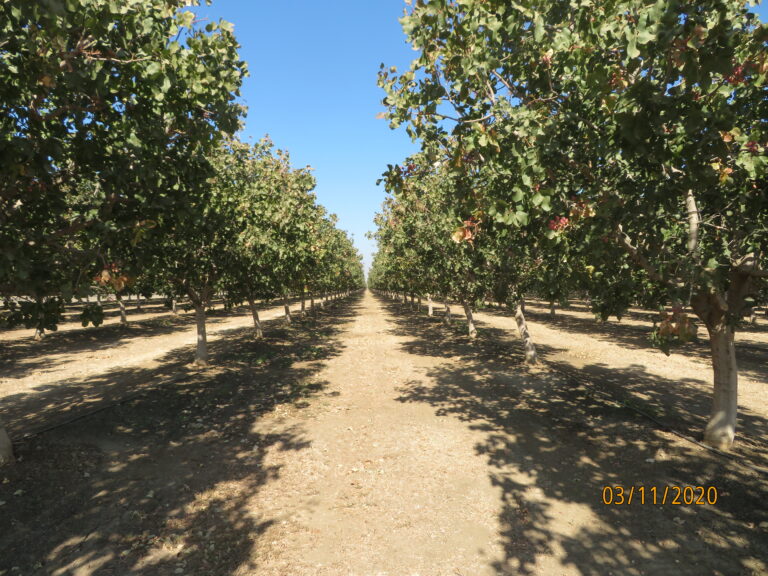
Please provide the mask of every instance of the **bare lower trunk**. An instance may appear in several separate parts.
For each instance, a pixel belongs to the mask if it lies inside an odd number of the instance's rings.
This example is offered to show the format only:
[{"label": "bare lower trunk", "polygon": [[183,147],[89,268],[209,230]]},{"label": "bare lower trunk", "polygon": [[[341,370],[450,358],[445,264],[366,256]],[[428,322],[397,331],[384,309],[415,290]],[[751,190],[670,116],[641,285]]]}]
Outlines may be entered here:
[{"label": "bare lower trunk", "polygon": [[306,309],[305,296],[303,291],[302,290],[301,297],[301,315],[303,318],[306,314]]},{"label": "bare lower trunk", "polygon": [[427,295],[428,305],[428,316],[432,317],[434,312],[434,307],[432,299],[430,294]]},{"label": "bare lower trunk", "polygon": [[444,317],[443,322],[444,320],[445,325],[450,325],[451,321],[451,312],[449,304],[448,304],[446,300],[445,305],[445,310]]},{"label": "bare lower trunk", "polygon": [[526,363],[531,364],[536,364],[538,360],[536,350],[528,329],[524,314],[524,301],[521,300],[516,306],[515,315],[515,319],[520,336],[523,341]]},{"label": "bare lower trunk", "polygon": [[314,316],[316,310],[315,305],[315,301],[313,292],[310,292],[310,310]]},{"label": "bare lower trunk", "polygon": [[173,314],[178,314],[177,300],[178,299],[174,298],[172,300],[172,310]]},{"label": "bare lower trunk", "polygon": [[136,298],[136,308],[139,313],[142,309],[141,295],[137,293]]},{"label": "bare lower trunk", "polygon": [[554,301],[550,301],[549,311],[550,317],[554,318],[556,315],[555,303]]},{"label": "bare lower trunk", "polygon": [[202,367],[208,366],[208,357],[207,340],[206,325],[205,306],[201,303],[195,303],[194,305],[197,330],[197,343],[195,361],[195,365]]},{"label": "bare lower trunk", "polygon": [[35,332],[33,338],[34,340],[38,341],[43,339],[45,335],[45,333],[44,329],[38,327],[38,328],[35,329]]},{"label": "bare lower trunk", "polygon": [[283,296],[283,302],[284,306],[285,318],[286,323],[291,324],[292,320],[289,303],[288,302],[287,296]]},{"label": "bare lower trunk", "polygon": [[260,320],[256,303],[254,299],[250,298],[249,297],[248,302],[251,312],[254,324],[256,338],[263,338],[263,332],[262,325]]},{"label": "bare lower trunk", "polygon": [[121,295],[116,293],[116,300],[117,300],[120,312],[120,325],[127,326],[127,318],[126,313],[125,304]]},{"label": "bare lower trunk", "polygon": [[0,467],[10,464],[15,462],[13,451],[12,443],[8,434],[1,420],[0,422]]},{"label": "bare lower trunk", "polygon": [[421,296],[418,296],[417,301],[417,311],[420,313],[422,306],[422,301]]},{"label": "bare lower trunk", "polygon": [[100,305],[101,303],[101,295],[97,293],[96,296],[97,303]]},{"label": "bare lower trunk", "polygon": [[729,449],[733,443],[735,436],[737,413],[738,381],[738,375],[735,351],[733,329],[724,322],[714,326],[708,327],[714,376],[714,385],[713,404],[711,416],[704,433],[704,441],[709,445],[724,450]]},{"label": "bare lower trunk", "polygon": [[474,322],[473,314],[470,306],[464,301],[463,307],[467,321],[468,331],[468,335],[470,339],[474,339],[477,335],[477,331]]}]

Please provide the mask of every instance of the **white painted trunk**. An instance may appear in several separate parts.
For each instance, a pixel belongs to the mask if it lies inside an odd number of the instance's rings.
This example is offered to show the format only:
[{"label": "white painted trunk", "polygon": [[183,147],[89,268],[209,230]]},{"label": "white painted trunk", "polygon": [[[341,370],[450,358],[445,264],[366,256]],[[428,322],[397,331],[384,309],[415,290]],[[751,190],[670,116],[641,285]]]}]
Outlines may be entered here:
[{"label": "white painted trunk", "polygon": [[172,310],[173,314],[178,314],[177,298],[173,298],[172,301]]},{"label": "white painted trunk", "polygon": [[526,363],[531,364],[536,364],[538,360],[535,346],[528,330],[524,314],[524,304],[522,301],[517,304],[515,312],[515,318],[519,334],[523,342]]},{"label": "white painted trunk", "polygon": [[290,308],[287,297],[285,296],[284,295],[283,299],[285,318],[286,323],[290,324],[292,323],[292,319],[291,315]]},{"label": "white painted trunk", "polygon": [[11,440],[1,420],[0,421],[0,467],[14,463],[15,459]]},{"label": "white painted trunk", "polygon": [[197,330],[197,343],[195,361],[195,365],[203,367],[208,366],[208,356],[207,341],[206,324],[205,305],[201,304],[195,304],[195,314]]},{"label": "white painted trunk", "polygon": [[470,339],[474,339],[477,335],[477,331],[475,326],[474,321],[473,315],[471,307],[467,303],[463,303],[464,310],[467,321],[468,331],[468,335]]},{"label": "white painted trunk", "polygon": [[451,312],[449,304],[446,301],[445,305],[444,322],[446,325],[450,325],[451,321]]},{"label": "white painted trunk", "polygon": [[432,317],[434,312],[434,305],[430,294],[427,295],[428,305],[428,316]]},{"label": "white painted trunk", "polygon": [[721,323],[713,327],[708,327],[712,357],[714,388],[712,413],[704,434],[704,440],[706,444],[722,450],[727,450],[732,446],[735,436],[737,415],[738,375],[735,351],[733,330],[726,323]]},{"label": "white painted trunk", "polygon": [[120,325],[127,325],[127,320],[125,304],[121,295],[116,293],[116,299],[118,303],[120,314]]},{"label": "white painted trunk", "polygon": [[259,316],[257,306],[255,300],[249,298],[248,301],[254,323],[255,333],[256,338],[263,338],[263,330],[261,322]]},{"label": "white painted trunk", "polygon": [[301,299],[301,315],[303,318],[306,314],[306,309],[305,296],[303,291],[302,290]]}]

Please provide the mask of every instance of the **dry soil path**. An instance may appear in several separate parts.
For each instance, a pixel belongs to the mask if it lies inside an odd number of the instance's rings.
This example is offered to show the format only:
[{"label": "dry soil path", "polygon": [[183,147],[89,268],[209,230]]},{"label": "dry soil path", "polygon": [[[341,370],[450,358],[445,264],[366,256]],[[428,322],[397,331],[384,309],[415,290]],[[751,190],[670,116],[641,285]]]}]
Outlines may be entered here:
[{"label": "dry soil path", "polygon": [[[646,576],[665,574],[680,576],[768,575],[766,479],[655,428],[626,408],[605,402],[552,371],[526,369],[519,349],[483,336],[473,343],[457,331],[365,292],[317,320],[328,350],[289,334],[284,355],[305,351],[280,367],[277,355],[273,369],[237,368],[237,352],[248,355],[267,343],[234,338],[228,343],[232,358],[185,384],[160,386],[145,398],[81,420],[30,443],[18,474],[32,473],[58,451],[44,447],[60,441],[64,460],[53,460],[72,472],[67,484],[59,480],[60,468],[50,466],[44,483],[0,480],[0,497],[20,515],[42,497],[51,502],[48,523],[25,522],[50,565],[22,573],[59,576],[213,574],[236,576]],[[604,488],[642,486],[665,493],[668,486],[715,487],[717,504],[684,506],[665,503],[603,504]],[[189,343],[190,334],[170,333],[144,344],[156,348]],[[246,317],[222,321],[218,331],[249,321]],[[289,400],[288,388],[312,391]],[[70,487],[70,501],[58,492],[60,483]],[[63,526],[46,535],[46,526]],[[79,513],[67,516],[65,504]],[[67,441],[79,449],[67,452]]]},{"label": "dry soil path", "polygon": [[370,575],[497,574],[490,566],[502,555],[498,541],[500,492],[489,480],[485,459],[474,450],[483,435],[456,419],[439,417],[429,404],[399,402],[403,384],[431,384],[428,375],[441,361],[404,352],[401,345],[408,339],[393,334],[393,323],[370,292],[365,294],[358,314],[345,333],[343,354],[330,361],[317,378],[329,383],[327,400],[307,419],[307,413],[261,420],[259,426],[276,434],[300,427],[311,448],[287,456],[277,448],[267,455],[264,465],[281,467],[280,479],[261,490],[256,506],[263,516],[278,521],[262,539],[273,544],[257,574]]},{"label": "dry soil path", "polygon": [[[253,565],[242,566],[239,575],[420,576],[663,574],[758,574],[767,564],[760,556],[755,518],[747,518],[766,482],[694,450],[680,439],[653,429],[626,409],[597,402],[550,371],[529,371],[517,361],[498,358],[441,328],[439,323],[402,315],[385,301],[366,293],[342,337],[342,353],[328,362],[316,378],[327,386],[309,409],[277,411],[256,423],[255,432],[302,437],[308,448],[292,452],[275,445],[266,452],[263,465],[280,473],[251,498],[253,519],[270,525],[260,539]],[[604,486],[713,484],[732,498],[722,506],[682,510],[677,506],[607,507],[600,500]],[[680,552],[696,557],[683,567]]]}]

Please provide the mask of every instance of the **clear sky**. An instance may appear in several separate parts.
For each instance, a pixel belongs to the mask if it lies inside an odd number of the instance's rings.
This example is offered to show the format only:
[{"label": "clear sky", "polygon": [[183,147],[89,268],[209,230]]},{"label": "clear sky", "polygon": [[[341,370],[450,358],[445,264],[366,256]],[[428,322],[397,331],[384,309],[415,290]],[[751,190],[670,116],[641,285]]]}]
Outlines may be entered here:
[{"label": "clear sky", "polygon": [[242,58],[248,62],[250,77],[246,78],[242,90],[243,99],[249,110],[243,136],[257,140],[268,133],[277,147],[287,149],[296,168],[310,165],[316,170],[318,202],[340,217],[338,226],[352,234],[368,266],[376,243],[365,239],[365,233],[373,228],[373,216],[383,202],[384,190],[375,183],[389,164],[399,163],[418,148],[402,130],[391,131],[386,120],[376,119],[384,93],[376,84],[379,64],[407,66],[417,54],[407,45],[398,20],[405,6],[403,0],[335,0],[328,2],[313,0],[281,0],[274,2],[247,0],[214,0],[213,5],[196,8],[198,15],[215,21],[221,18],[234,24]]},{"label": "clear sky", "polygon": [[[249,107],[244,136],[257,140],[268,133],[277,147],[289,150],[295,167],[311,165],[318,182],[316,192],[320,203],[339,216],[339,226],[351,233],[368,266],[376,245],[365,238],[365,233],[373,228],[372,218],[384,199],[384,189],[374,184],[389,164],[399,163],[417,149],[403,130],[391,131],[386,121],[374,118],[383,108],[380,102],[385,93],[375,84],[380,63],[403,69],[417,54],[407,45],[398,20],[405,6],[404,0],[333,0],[329,2],[314,0],[214,0],[212,5],[198,7],[196,13],[213,21],[224,19],[235,24],[235,33],[241,45],[241,57],[249,63],[250,77],[245,80],[242,91],[244,103]],[[768,20],[768,8],[763,4],[755,9],[764,23]]]}]

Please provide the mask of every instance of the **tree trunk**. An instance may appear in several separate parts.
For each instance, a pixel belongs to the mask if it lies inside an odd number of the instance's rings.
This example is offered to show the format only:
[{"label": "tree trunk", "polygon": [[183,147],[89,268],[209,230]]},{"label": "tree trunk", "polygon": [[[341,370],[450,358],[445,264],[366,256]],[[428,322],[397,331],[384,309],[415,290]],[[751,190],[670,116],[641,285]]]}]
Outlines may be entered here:
[{"label": "tree trunk", "polygon": [[477,331],[474,322],[473,314],[471,308],[467,302],[462,302],[465,314],[467,321],[468,331],[468,335],[470,339],[474,339],[477,335]]},{"label": "tree trunk", "polygon": [[141,295],[137,293],[136,298],[136,308],[139,313],[142,309]]},{"label": "tree trunk", "polygon": [[255,333],[256,338],[263,338],[263,332],[262,325],[260,320],[256,303],[253,298],[248,298],[248,303],[250,308],[254,323]]},{"label": "tree trunk", "polygon": [[450,307],[447,301],[445,303],[445,308],[444,319],[443,319],[445,326],[450,325],[451,321],[451,312]]},{"label": "tree trunk", "polygon": [[524,301],[522,300],[516,305],[515,315],[515,319],[520,337],[523,341],[526,363],[533,365],[538,361],[536,349],[528,330],[524,314]]},{"label": "tree trunk", "polygon": [[428,316],[431,317],[433,316],[434,308],[433,302],[430,294],[427,295],[428,305]]},{"label": "tree trunk", "polygon": [[315,308],[315,304],[314,293],[310,291],[309,297],[310,295],[310,310],[313,315],[315,315],[316,310]]},{"label": "tree trunk", "polygon": [[98,304],[101,305],[101,294],[97,293],[96,295],[96,299]]},{"label": "tree trunk", "polygon": [[300,313],[303,318],[306,314],[306,310],[305,295],[303,290],[302,289],[301,296],[301,311]]},{"label": "tree trunk", "polygon": [[421,296],[418,296],[417,299],[417,310],[420,314],[422,306],[422,301]]},{"label": "tree trunk", "polygon": [[738,383],[738,375],[735,351],[733,329],[725,322],[721,322],[716,325],[708,328],[714,376],[714,385],[713,404],[711,416],[704,433],[704,442],[709,445],[722,450],[728,450],[733,443],[735,436],[737,413]]},{"label": "tree trunk", "polygon": [[285,320],[287,324],[291,324],[292,320],[289,303],[288,302],[287,296],[284,295],[283,298],[284,309],[285,315]]},{"label": "tree trunk", "polygon": [[0,468],[6,465],[14,463],[15,459],[11,440],[1,420],[0,421]]},{"label": "tree trunk", "polygon": [[194,364],[197,366],[202,367],[208,366],[208,355],[207,342],[205,305],[197,301],[194,305],[197,330],[197,343],[195,360]]},{"label": "tree trunk", "polygon": [[117,300],[120,312],[120,325],[124,326],[127,325],[127,319],[125,305],[122,297],[119,293],[115,295],[116,300]]},{"label": "tree trunk", "polygon": [[172,300],[172,310],[173,314],[178,314],[177,300],[178,299],[174,298]]},{"label": "tree trunk", "polygon": [[554,300],[550,300],[549,313],[551,318],[554,318],[556,315],[555,303]]}]

